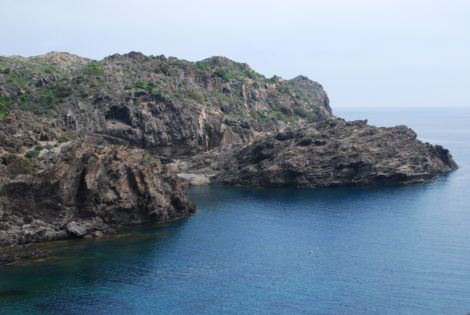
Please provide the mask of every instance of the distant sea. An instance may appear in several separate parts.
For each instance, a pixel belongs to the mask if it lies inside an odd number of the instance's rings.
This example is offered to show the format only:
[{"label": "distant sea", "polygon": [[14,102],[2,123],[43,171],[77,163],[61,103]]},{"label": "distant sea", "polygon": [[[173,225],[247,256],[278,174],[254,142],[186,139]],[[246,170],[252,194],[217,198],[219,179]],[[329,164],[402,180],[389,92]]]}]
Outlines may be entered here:
[{"label": "distant sea", "polygon": [[54,258],[40,262],[0,267],[0,314],[279,314],[467,314],[470,309],[470,108],[403,108],[391,109],[364,109],[336,110],[335,115],[349,119],[368,119],[371,124],[385,126],[405,124],[417,131],[419,138],[450,149],[460,169],[431,183],[400,186],[336,188],[315,190],[200,187],[190,189],[189,193],[198,206],[198,213],[187,219],[168,225],[127,230],[114,240],[57,242]]}]

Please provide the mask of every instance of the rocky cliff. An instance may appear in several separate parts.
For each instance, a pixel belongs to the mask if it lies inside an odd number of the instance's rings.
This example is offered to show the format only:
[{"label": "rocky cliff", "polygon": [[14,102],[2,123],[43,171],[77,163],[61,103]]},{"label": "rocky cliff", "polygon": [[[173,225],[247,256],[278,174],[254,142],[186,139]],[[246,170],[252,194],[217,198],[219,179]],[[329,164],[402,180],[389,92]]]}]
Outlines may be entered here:
[{"label": "rocky cliff", "polygon": [[[365,121],[347,122],[333,116],[327,96],[321,85],[302,76],[287,81],[277,76],[266,78],[245,65],[219,56],[195,62],[131,52],[124,55],[115,55],[96,61],[64,53],[51,53],[36,57],[0,57],[0,247],[73,237],[98,237],[119,227],[154,222],[167,222],[193,213],[196,209],[183,191],[183,185],[217,183],[237,185],[317,187],[358,184],[408,183],[431,180],[458,167],[446,149],[418,141],[414,132],[406,127],[380,128],[367,125]],[[12,261],[14,257],[9,256],[2,261]]]},{"label": "rocky cliff", "polygon": [[103,135],[116,142],[122,141],[161,154],[180,154],[200,152],[225,144],[248,142],[259,132],[271,130],[288,123],[320,120],[331,115],[328,98],[321,85],[301,76],[291,80],[284,80],[279,77],[266,78],[252,70],[248,65],[235,62],[223,57],[214,57],[195,63],[164,56],[148,56],[135,52],[123,55],[114,55],[99,61],[95,61],[64,53],[53,53],[31,58],[13,57],[0,57],[0,115],[14,109],[27,110],[39,115],[54,116],[66,121],[69,129],[82,133],[93,133]]},{"label": "rocky cliff", "polygon": [[166,222],[189,215],[195,211],[195,207],[183,192],[182,187],[175,177],[162,161],[151,156],[147,151],[109,144],[98,139],[88,139],[77,137],[73,139],[61,139],[63,129],[55,127],[48,119],[39,119],[27,113],[13,113],[5,118],[0,129],[0,139],[3,145],[0,152],[0,247],[73,237],[96,237],[112,232],[114,228],[151,222]]}]

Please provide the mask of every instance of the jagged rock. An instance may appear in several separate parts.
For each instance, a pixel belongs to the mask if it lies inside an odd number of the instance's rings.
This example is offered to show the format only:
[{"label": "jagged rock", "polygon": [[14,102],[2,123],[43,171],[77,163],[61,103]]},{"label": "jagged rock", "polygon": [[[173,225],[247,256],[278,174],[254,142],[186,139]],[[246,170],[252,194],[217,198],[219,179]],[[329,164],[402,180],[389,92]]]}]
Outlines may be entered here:
[{"label": "jagged rock", "polygon": [[228,152],[222,152],[214,157],[218,164],[218,174],[212,178],[212,182],[235,185],[316,187],[396,183],[407,183],[429,181],[442,174],[458,168],[448,150],[419,141],[412,130],[404,126],[389,128],[379,128],[367,125],[367,121],[359,121],[347,122],[341,119],[331,119],[319,123],[302,126],[291,127],[274,134],[267,134],[245,146],[239,146]]}]

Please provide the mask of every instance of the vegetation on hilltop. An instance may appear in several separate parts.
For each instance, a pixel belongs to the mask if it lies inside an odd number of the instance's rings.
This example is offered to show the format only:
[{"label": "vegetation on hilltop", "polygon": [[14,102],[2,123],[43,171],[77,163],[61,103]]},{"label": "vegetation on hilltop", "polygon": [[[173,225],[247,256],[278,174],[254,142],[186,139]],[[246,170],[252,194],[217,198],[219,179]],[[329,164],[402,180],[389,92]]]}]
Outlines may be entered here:
[{"label": "vegetation on hilltop", "polygon": [[0,118],[12,109],[27,110],[39,115],[54,116],[69,112],[80,114],[105,109],[111,103],[138,102],[140,97],[163,99],[180,107],[193,108],[203,107],[220,111],[232,119],[254,121],[279,120],[286,122],[294,122],[300,119],[315,119],[328,104],[326,95],[319,85],[311,81],[311,88],[316,90],[317,95],[306,95],[290,81],[285,81],[278,77],[269,79],[251,69],[248,65],[235,62],[223,57],[213,57],[195,63],[171,57],[157,56],[146,56],[140,53],[133,52],[123,55],[112,55],[100,61],[92,60],[65,53],[52,52],[42,56],[28,58],[18,57],[0,57]]}]

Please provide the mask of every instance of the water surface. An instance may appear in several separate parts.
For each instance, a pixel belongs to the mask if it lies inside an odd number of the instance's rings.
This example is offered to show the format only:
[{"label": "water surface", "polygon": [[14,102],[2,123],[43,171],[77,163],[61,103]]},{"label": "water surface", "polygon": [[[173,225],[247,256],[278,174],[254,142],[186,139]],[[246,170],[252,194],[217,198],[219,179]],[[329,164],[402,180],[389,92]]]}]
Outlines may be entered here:
[{"label": "water surface", "polygon": [[143,314],[147,313],[176,314],[264,313],[268,314],[361,313],[464,314],[470,312],[470,155],[470,111],[462,109],[420,109],[390,110],[369,109],[362,111],[340,111],[335,114],[352,119],[369,118],[370,123],[378,125],[393,125],[404,123],[416,130],[420,138],[443,145],[450,149],[461,169],[430,184],[380,187],[339,188],[315,190],[208,187],[192,188],[189,192],[200,210],[190,218],[168,225],[130,230],[117,240],[59,242],[55,258],[32,264],[0,267],[0,313],[89,314]]}]

